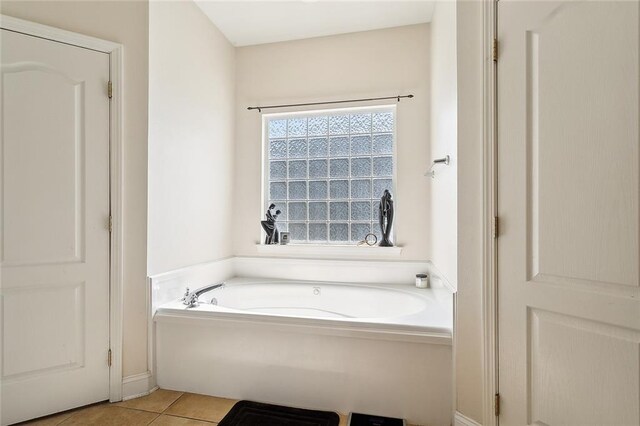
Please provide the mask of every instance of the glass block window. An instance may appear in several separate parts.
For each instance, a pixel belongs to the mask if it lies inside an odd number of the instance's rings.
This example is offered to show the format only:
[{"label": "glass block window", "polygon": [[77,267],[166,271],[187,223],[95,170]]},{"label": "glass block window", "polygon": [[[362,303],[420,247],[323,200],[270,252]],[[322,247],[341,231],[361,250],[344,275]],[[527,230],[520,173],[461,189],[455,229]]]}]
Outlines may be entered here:
[{"label": "glass block window", "polygon": [[379,201],[385,189],[394,193],[394,167],[395,107],[321,111],[302,115],[298,114],[265,116],[266,133],[265,184],[265,204],[274,203],[281,213],[277,221],[278,230],[290,232],[290,240],[295,243],[326,244],[358,244],[370,231],[380,238],[378,219]]}]

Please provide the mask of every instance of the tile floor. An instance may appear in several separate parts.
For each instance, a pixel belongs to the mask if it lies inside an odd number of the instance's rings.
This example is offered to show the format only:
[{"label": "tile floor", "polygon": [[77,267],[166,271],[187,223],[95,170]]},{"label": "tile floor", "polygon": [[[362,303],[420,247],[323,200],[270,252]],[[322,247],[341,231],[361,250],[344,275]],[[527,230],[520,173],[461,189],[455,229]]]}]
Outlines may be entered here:
[{"label": "tile floor", "polygon": [[[216,425],[227,413],[237,401],[233,400],[196,394],[159,389],[147,396],[112,404],[106,403],[98,404],[39,419],[31,422],[23,423],[23,425],[46,426],[68,425],[133,426],[143,425],[164,426],[197,426]],[[340,426],[346,426],[347,417],[340,414]]]}]

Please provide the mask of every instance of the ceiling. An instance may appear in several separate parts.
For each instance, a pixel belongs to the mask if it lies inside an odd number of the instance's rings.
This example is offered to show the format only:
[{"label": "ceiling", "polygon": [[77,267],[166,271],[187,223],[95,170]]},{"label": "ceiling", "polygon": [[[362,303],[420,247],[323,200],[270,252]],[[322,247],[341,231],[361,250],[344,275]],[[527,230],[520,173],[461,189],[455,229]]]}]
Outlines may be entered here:
[{"label": "ceiling", "polygon": [[404,1],[400,0],[375,1],[348,1],[310,0],[288,1],[245,1],[241,0],[231,1],[195,0],[196,3],[234,46],[244,46],[339,34],[430,22],[434,7],[435,0]]}]

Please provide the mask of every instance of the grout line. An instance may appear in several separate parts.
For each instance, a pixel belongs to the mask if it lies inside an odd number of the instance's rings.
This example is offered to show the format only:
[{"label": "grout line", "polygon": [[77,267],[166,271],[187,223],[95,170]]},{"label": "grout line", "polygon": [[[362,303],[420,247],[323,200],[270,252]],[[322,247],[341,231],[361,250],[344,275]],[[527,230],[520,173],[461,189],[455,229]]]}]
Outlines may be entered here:
[{"label": "grout line", "polygon": [[187,417],[179,415],[173,414],[161,414],[168,417],[173,417],[178,418],[191,420],[204,423],[210,425],[218,425],[218,423],[216,422],[205,420],[199,418]]},{"label": "grout line", "polygon": [[[159,418],[161,414],[155,413],[156,414],[156,418],[155,416],[148,424],[147,422],[147,425],[151,425],[154,422]],[[138,411],[142,411],[144,410],[140,410]]]},{"label": "grout line", "polygon": [[[167,410],[168,410],[182,398],[186,393],[184,392],[182,392],[181,395],[168,406],[167,406],[161,414],[166,414]],[[170,415],[172,415],[171,413]]]},{"label": "grout line", "polygon": [[60,420],[60,421],[55,423],[55,426],[61,425],[63,423],[67,420],[71,418],[74,414],[73,412],[70,416]]},{"label": "grout line", "polygon": [[217,422],[212,421],[208,420],[205,420],[201,418],[190,417],[186,415],[177,414],[173,413],[164,413],[163,411],[162,415],[170,416],[171,417],[175,417],[192,420],[199,421],[199,422],[212,423],[217,425]]},{"label": "grout line", "polygon": [[163,414],[164,412],[165,411],[159,412],[141,408],[127,407],[122,406],[118,406],[116,407],[132,410],[139,411],[147,413],[158,414]]}]

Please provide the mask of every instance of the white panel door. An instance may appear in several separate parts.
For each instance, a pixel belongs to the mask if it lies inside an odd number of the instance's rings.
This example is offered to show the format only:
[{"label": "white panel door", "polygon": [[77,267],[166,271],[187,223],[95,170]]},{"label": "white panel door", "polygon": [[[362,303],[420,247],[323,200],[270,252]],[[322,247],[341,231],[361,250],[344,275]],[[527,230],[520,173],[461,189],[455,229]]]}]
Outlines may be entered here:
[{"label": "white panel door", "polygon": [[109,369],[107,363],[109,339],[109,102],[106,90],[109,77],[109,55],[102,53],[13,32],[1,30],[1,115],[2,227],[1,248],[2,297],[1,301],[2,363],[2,423],[7,424],[107,399],[109,395]]},{"label": "white panel door", "polygon": [[633,426],[640,425],[640,290],[639,209],[640,1],[498,1],[498,35],[500,46],[498,65],[498,89],[499,199],[500,235],[498,239],[499,350],[499,389],[501,401],[500,425],[524,425],[581,426],[586,425]]}]

